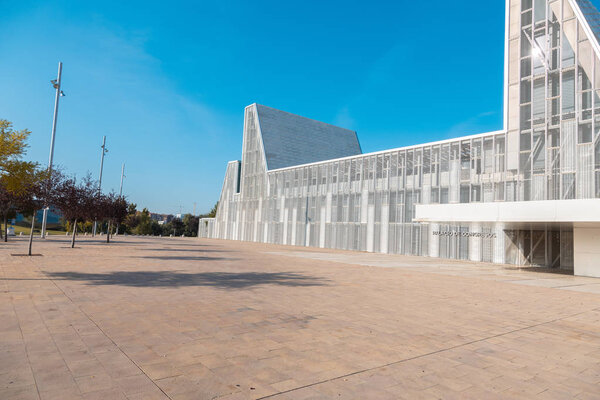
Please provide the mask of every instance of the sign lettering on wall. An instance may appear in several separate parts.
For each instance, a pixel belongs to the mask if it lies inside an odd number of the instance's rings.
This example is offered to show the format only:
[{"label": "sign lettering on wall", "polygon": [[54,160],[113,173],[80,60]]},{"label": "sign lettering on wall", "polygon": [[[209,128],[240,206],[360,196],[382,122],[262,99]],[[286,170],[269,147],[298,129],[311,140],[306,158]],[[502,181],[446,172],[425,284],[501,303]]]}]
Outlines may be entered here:
[{"label": "sign lettering on wall", "polygon": [[434,236],[457,237],[474,237],[488,239],[495,239],[498,235],[495,233],[491,233],[471,232],[449,231],[433,231]]}]

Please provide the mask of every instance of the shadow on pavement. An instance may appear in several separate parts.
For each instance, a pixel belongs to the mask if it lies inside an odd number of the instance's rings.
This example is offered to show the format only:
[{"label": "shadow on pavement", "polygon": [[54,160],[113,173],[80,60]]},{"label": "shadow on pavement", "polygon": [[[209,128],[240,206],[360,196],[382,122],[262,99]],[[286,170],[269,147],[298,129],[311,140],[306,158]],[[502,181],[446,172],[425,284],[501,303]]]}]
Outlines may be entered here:
[{"label": "shadow on pavement", "polygon": [[198,286],[214,287],[224,289],[242,289],[262,285],[275,285],[295,287],[320,286],[327,286],[329,280],[295,273],[282,272],[278,273],[249,272],[239,273],[214,272],[192,273],[184,273],[169,271],[117,271],[105,274],[95,273],[69,272],[44,272],[47,276],[56,279],[64,280],[87,281],[89,285],[118,285],[136,287],[175,287]]},{"label": "shadow on pavement", "polygon": [[130,256],[133,258],[149,259],[164,260],[177,260],[198,261],[206,261],[233,260],[237,260],[236,258],[220,257],[198,256],[178,256],[172,255],[174,256]]},{"label": "shadow on pavement", "polygon": [[[224,250],[209,249],[199,248],[152,248],[148,249],[144,249],[144,251],[152,251],[173,252],[198,252],[196,253],[205,252],[223,252]],[[228,252],[235,252],[232,250],[228,250]]]}]

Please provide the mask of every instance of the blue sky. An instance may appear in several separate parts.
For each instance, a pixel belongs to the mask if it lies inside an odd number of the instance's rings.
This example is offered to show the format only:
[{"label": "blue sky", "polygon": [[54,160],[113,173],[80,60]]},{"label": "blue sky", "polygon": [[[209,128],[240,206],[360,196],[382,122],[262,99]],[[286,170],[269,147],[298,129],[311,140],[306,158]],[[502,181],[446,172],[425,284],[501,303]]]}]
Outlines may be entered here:
[{"label": "blue sky", "polygon": [[131,201],[157,212],[175,213],[192,211],[205,212],[218,200],[227,161],[241,158],[243,107],[255,102],[356,130],[364,153],[502,128],[504,29],[504,1],[444,1],[318,1],[290,2],[274,1],[126,1],[1,1],[3,14],[0,30],[0,117],[32,131],[28,158],[47,164],[54,97],[49,81],[55,78],[58,60],[63,62],[63,88],[67,96],[61,99],[54,162],[80,177],[88,171],[98,176],[101,138],[106,134],[108,150],[102,188],[118,190],[122,162],[126,162],[125,193]]}]

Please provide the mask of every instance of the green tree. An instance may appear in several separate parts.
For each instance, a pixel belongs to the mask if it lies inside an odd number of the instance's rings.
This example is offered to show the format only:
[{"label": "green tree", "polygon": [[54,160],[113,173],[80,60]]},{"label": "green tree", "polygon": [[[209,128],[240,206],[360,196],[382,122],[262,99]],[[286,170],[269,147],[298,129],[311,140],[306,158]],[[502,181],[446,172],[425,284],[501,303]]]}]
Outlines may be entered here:
[{"label": "green tree", "polygon": [[36,169],[33,176],[29,180],[28,184],[29,186],[25,193],[21,198],[19,210],[25,216],[31,216],[31,229],[29,237],[28,254],[30,257],[32,254],[33,237],[35,225],[36,212],[45,206],[54,202],[58,193],[57,189],[62,181],[63,177],[61,172],[57,170],[49,171]]},{"label": "green tree", "polygon": [[173,236],[180,236],[184,234],[184,230],[185,226],[182,220],[178,218],[174,218],[170,223],[171,229],[171,234],[173,234]]},{"label": "green tree", "polygon": [[133,203],[129,203],[131,204],[128,204],[127,215],[123,223],[124,228],[126,233],[132,233],[134,228],[136,227],[138,223],[137,214],[137,205]]},{"label": "green tree", "polygon": [[184,225],[184,235],[188,237],[196,237],[198,234],[199,218],[194,216],[190,214],[185,214],[182,221]]},{"label": "green tree", "polygon": [[40,176],[37,163],[22,161],[22,157],[25,155],[27,147],[27,140],[31,132],[27,130],[16,131],[12,127],[12,123],[6,120],[0,120],[0,214],[4,223],[4,240],[7,241],[7,226],[8,218],[13,216],[18,212],[20,207],[26,203],[28,198],[32,196],[31,190],[36,184]]},{"label": "green tree", "polygon": [[0,119],[0,171],[5,172],[6,170],[8,162],[20,160],[22,156],[26,153],[27,146],[27,140],[31,132],[26,129],[15,131],[12,127],[12,123],[6,120]]},{"label": "green tree", "polygon": [[164,225],[160,225],[157,221],[153,220],[151,220],[151,233],[153,236],[157,236],[164,235],[163,229]]},{"label": "green tree", "polygon": [[136,216],[137,223],[133,231],[134,234],[143,235],[149,235],[153,234],[152,229],[152,220],[149,212],[147,208],[144,208],[142,211],[137,213]]},{"label": "green tree", "polygon": [[217,201],[207,216],[209,218],[215,218],[218,208],[219,202]]}]

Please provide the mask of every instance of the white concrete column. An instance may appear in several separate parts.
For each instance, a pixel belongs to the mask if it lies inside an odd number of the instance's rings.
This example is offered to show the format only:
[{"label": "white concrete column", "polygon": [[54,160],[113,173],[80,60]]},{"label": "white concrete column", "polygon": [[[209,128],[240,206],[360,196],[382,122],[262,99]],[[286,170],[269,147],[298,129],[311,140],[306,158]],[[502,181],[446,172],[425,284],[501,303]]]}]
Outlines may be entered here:
[{"label": "white concrete column", "polygon": [[388,253],[388,247],[389,225],[389,205],[382,205],[381,213],[380,234],[380,252],[384,253]]},{"label": "white concrete column", "polygon": [[[481,237],[475,236],[469,236],[469,260],[474,261],[482,261],[482,244]],[[482,229],[480,223],[471,223],[469,229],[470,233],[481,233]]]},{"label": "white concrete column", "polygon": [[281,234],[283,235],[282,242],[284,245],[288,244],[288,229],[289,211],[287,208],[283,208],[283,213],[282,211],[283,219],[283,231]]},{"label": "white concrete column", "polygon": [[241,201],[238,206],[239,207],[238,212],[238,217],[236,221],[234,235],[234,240],[243,240],[243,230],[244,226],[245,210],[241,209],[243,208]]},{"label": "white concrete column", "polygon": [[493,262],[501,264],[506,262],[505,258],[506,248],[504,228],[506,226],[502,223],[496,223],[494,226],[494,232],[496,236],[494,239],[494,249]]},{"label": "white concrete column", "polygon": [[368,205],[367,210],[367,252],[374,252],[374,235],[375,225],[374,227],[375,221],[375,204],[371,205]]},{"label": "white concrete column", "polygon": [[439,243],[440,237],[439,235],[435,235],[432,233],[440,230],[439,225],[440,224],[434,223],[433,223],[429,225],[429,236],[428,240],[429,246],[429,256],[432,257],[438,257],[440,256],[439,247]]},{"label": "white concrete column", "polygon": [[285,204],[285,196],[282,196],[280,200],[280,222],[286,222],[287,220],[288,219],[284,216]]},{"label": "white concrete column", "polygon": [[332,195],[329,191],[326,196],[326,214],[325,219],[326,223],[331,223],[332,205]]},{"label": "white concrete column", "polygon": [[325,206],[322,206],[321,209],[320,217],[319,236],[319,247],[324,248],[325,246],[326,221],[326,218],[327,210]]},{"label": "white concrete column", "polygon": [[297,217],[297,215],[298,210],[295,206],[292,211],[292,225],[291,230],[292,228],[291,235],[291,239],[290,244],[293,245],[297,245],[296,240]]},{"label": "white concrete column", "polygon": [[263,226],[263,243],[267,243],[268,241],[268,235],[269,223],[265,222]]},{"label": "white concrete column", "polygon": [[310,231],[311,223],[309,222],[306,223],[305,236],[305,242],[303,245],[308,247],[309,245],[310,247]]},{"label": "white concrete column", "polygon": [[422,193],[421,204],[430,204],[431,202],[431,184],[424,184],[422,187]]},{"label": "white concrete column", "polygon": [[369,194],[368,189],[364,189],[362,192],[361,196],[360,221],[363,225],[368,223],[368,202]]},{"label": "white concrete column", "polygon": [[600,277],[600,226],[588,227],[579,227],[575,226],[573,231],[574,251],[574,274],[577,276]]},{"label": "white concrete column", "polygon": [[449,180],[450,184],[449,191],[449,203],[460,203],[460,160],[451,160],[450,163],[450,173]]},{"label": "white concrete column", "polygon": [[253,230],[252,241],[254,242],[258,242],[259,224],[261,208],[257,209],[259,210],[255,210],[254,217],[253,226]]}]

